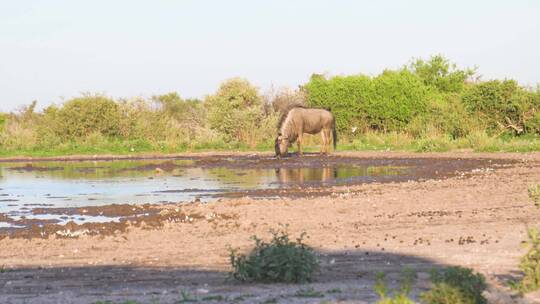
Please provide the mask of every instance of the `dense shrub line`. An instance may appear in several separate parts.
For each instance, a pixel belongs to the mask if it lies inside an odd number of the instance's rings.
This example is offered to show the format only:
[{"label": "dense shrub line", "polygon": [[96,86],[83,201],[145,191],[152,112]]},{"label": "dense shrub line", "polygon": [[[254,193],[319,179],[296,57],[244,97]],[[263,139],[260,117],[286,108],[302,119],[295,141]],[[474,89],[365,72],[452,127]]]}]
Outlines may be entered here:
[{"label": "dense shrub line", "polygon": [[509,135],[540,134],[540,90],[533,91],[520,86],[513,80],[494,80],[483,82],[473,79],[474,71],[469,69],[461,70],[440,56],[434,56],[428,61],[418,60],[399,70],[387,70],[375,77],[359,75],[328,77],[315,74],[304,87],[308,94],[308,103],[312,106],[330,108],[336,116],[340,132],[353,137],[355,128],[364,131],[373,130],[406,132],[420,138],[427,132],[435,132],[439,135],[450,136],[454,139],[466,136],[475,131],[484,131],[489,135],[500,135],[504,133]]},{"label": "dense shrub line", "polygon": [[202,100],[183,99],[176,92],[149,98],[116,99],[100,94],[83,94],[58,105],[51,105],[38,113],[35,102],[15,113],[0,113],[0,154],[15,154],[22,152],[56,151],[67,153],[80,153],[152,151],[170,152],[201,149],[267,149],[271,147],[279,114],[293,105],[304,105],[331,109],[336,118],[340,135],[346,148],[366,149],[364,143],[374,136],[381,138],[375,145],[378,149],[406,149],[420,151],[437,151],[455,148],[472,148],[485,151],[504,149],[506,142],[515,140],[519,142],[516,150],[538,150],[540,145],[540,87],[535,90],[523,87],[513,80],[479,81],[472,69],[460,69],[442,56],[434,56],[427,60],[418,59],[399,69],[387,70],[376,76],[358,75],[328,77],[314,74],[307,83],[296,90],[284,90],[264,95],[245,79],[234,78],[223,82],[215,93],[207,96]]},{"label": "dense shrub line", "polygon": [[184,100],[176,93],[155,96],[149,99],[140,98],[115,100],[108,96],[97,94],[87,94],[71,99],[60,105],[52,105],[39,112],[35,111],[36,101],[18,112],[0,115],[0,152],[13,151],[41,151],[49,149],[82,152],[128,152],[155,151],[170,152],[197,149],[231,149],[241,147],[255,148],[259,145],[270,145],[275,132],[278,116],[272,108],[267,106],[257,89],[245,80],[236,78],[225,81],[215,94],[207,96],[204,100]]}]

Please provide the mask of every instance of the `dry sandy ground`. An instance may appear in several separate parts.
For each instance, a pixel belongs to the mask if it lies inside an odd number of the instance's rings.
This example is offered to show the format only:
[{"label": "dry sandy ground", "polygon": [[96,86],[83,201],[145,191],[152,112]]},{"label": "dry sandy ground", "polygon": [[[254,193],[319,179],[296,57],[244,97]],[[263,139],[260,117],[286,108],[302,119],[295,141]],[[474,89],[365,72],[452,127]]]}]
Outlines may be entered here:
[{"label": "dry sandy ground", "polygon": [[[258,303],[275,300],[279,303],[371,303],[378,299],[373,289],[376,271],[385,271],[391,287],[396,287],[400,272],[407,266],[419,272],[414,286],[413,297],[429,287],[428,271],[433,267],[455,265],[470,267],[486,275],[490,284],[489,296],[495,303],[524,302],[535,303],[535,294],[522,299],[512,299],[504,281],[517,275],[519,258],[524,252],[520,243],[525,240],[527,227],[540,226],[540,212],[527,197],[527,186],[540,181],[540,154],[487,154],[453,153],[431,154],[375,153],[342,153],[349,156],[364,157],[413,157],[509,158],[519,161],[506,168],[477,170],[469,176],[427,181],[361,185],[350,187],[334,187],[337,194],[327,197],[270,200],[232,199],[209,204],[199,204],[180,207],[186,211],[205,215],[207,219],[181,223],[169,223],[160,229],[131,228],[127,232],[105,237],[83,237],[76,239],[0,239],[0,263],[5,269],[0,275],[0,303],[90,303],[107,300],[115,301],[136,300],[145,303],[177,303],[188,296],[206,303]],[[310,236],[307,242],[321,254],[322,267],[314,283],[302,285],[258,284],[239,284],[227,279],[229,268],[228,245],[246,251],[252,246],[251,235],[269,236],[268,230],[286,224],[294,237],[304,231]],[[297,290],[308,288],[322,292],[324,297],[298,297]],[[229,215],[218,221],[210,220],[214,214]]]}]

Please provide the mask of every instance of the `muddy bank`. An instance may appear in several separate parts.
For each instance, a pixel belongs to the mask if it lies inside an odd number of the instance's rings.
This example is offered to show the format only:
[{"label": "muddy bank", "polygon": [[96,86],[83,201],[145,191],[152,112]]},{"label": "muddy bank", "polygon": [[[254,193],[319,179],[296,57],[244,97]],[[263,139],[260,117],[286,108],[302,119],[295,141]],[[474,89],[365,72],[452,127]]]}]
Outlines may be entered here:
[{"label": "muddy bank", "polygon": [[281,169],[308,168],[318,168],[342,166],[375,167],[383,167],[388,166],[418,168],[412,175],[412,178],[421,176],[427,178],[431,178],[437,176],[445,177],[457,171],[467,171],[476,168],[480,168],[488,166],[500,166],[514,163],[517,160],[507,159],[499,159],[479,158],[475,159],[465,158],[417,158],[401,157],[387,158],[371,157],[367,158],[351,156],[334,155],[326,156],[321,156],[318,154],[306,154],[303,158],[293,155],[287,158],[283,158],[277,159],[271,156],[267,156],[263,154],[251,154],[253,155],[199,156],[182,156],[172,157],[169,159],[184,161],[186,163],[178,164],[174,164],[171,160],[154,164],[147,164],[136,167],[123,169],[123,170],[146,171],[153,171],[158,170],[171,171],[177,168],[191,168],[195,167],[206,168],[256,169],[266,169],[270,168]]},{"label": "muddy bank", "polygon": [[[193,157],[216,157],[220,158],[227,157],[246,157],[255,156],[274,157],[274,153],[270,152],[246,152],[232,151],[230,152],[190,152],[163,154],[159,153],[146,153],[121,155],[115,154],[81,155],[52,156],[40,157],[20,156],[4,157],[0,157],[0,162],[30,162],[53,161],[98,161],[121,160],[169,160]],[[539,152],[525,153],[495,153],[475,152],[468,150],[463,151],[422,153],[408,152],[376,151],[363,152],[359,151],[336,151],[331,155],[370,158],[376,157],[379,158],[470,158],[510,159],[521,160],[534,159]],[[313,155],[316,153],[308,153],[308,155]],[[292,158],[296,155],[291,154]]]},{"label": "muddy bank", "polygon": [[32,214],[53,214],[76,215],[83,215],[98,216],[98,215],[110,217],[130,217],[148,214],[155,214],[160,212],[164,208],[159,208],[156,206],[148,204],[141,205],[121,204],[111,204],[113,205],[80,207],[76,208],[32,208]]},{"label": "muddy bank", "polygon": [[65,168],[61,167],[45,167],[35,166],[31,163],[28,163],[23,166],[14,167],[10,167],[6,168],[9,170],[13,170],[27,172],[31,172],[35,171],[39,172],[44,171],[53,171],[62,170]]},{"label": "muddy bank", "polygon": [[110,217],[115,219],[105,222],[87,222],[80,224],[70,221],[63,225],[58,224],[59,220],[35,219],[23,218],[15,220],[4,214],[0,214],[0,221],[6,222],[14,226],[6,228],[0,228],[0,238],[23,238],[28,239],[37,238],[46,239],[52,236],[59,238],[77,238],[83,236],[99,236],[104,237],[124,233],[131,228],[157,229],[171,223],[191,223],[203,220],[207,222],[217,222],[221,220],[234,218],[235,214],[220,214],[211,212],[204,214],[197,212],[185,211],[175,206],[156,206],[148,205],[138,206],[126,204],[122,205],[113,205],[94,207],[70,208],[36,208],[32,210],[32,214],[37,215],[41,214],[73,215],[81,217],[88,216],[101,216]]}]

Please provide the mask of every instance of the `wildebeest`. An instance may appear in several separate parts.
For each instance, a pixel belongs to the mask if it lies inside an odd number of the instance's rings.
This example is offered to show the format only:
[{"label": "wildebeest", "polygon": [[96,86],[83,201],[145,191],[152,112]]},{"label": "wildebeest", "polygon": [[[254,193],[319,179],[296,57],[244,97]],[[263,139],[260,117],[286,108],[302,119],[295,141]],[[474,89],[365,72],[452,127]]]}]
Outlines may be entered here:
[{"label": "wildebeest", "polygon": [[[315,109],[300,107],[294,107],[282,116],[278,127],[279,131],[275,143],[275,151],[277,157],[287,155],[289,146],[296,141],[298,148],[298,154],[302,157],[302,141],[304,133],[313,134],[321,133],[323,143],[321,149],[321,154],[328,154],[330,141],[333,140],[334,151],[337,143],[337,136],[335,126],[335,121],[334,117],[330,111],[322,109]],[[332,139],[331,138],[332,131]]]}]

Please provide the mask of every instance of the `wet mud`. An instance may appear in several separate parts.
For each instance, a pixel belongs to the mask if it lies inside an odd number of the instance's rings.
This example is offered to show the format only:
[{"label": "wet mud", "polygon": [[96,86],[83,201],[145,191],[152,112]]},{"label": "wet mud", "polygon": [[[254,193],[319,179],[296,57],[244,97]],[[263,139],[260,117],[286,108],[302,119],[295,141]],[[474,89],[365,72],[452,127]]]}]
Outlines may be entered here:
[{"label": "wet mud", "polygon": [[62,167],[48,167],[36,166],[31,163],[28,163],[23,166],[11,167],[6,168],[9,170],[21,171],[26,172],[32,172],[36,171],[38,172],[51,171],[56,171],[65,169]]},{"label": "wet mud", "polygon": [[32,214],[50,214],[86,216],[98,216],[115,217],[119,220],[99,223],[87,222],[80,224],[70,221],[62,225],[58,224],[58,220],[29,219],[23,218],[18,220],[14,220],[4,214],[0,214],[0,220],[22,228],[0,228],[0,238],[41,238],[46,239],[52,236],[59,238],[77,238],[81,236],[108,236],[120,234],[132,227],[140,227],[146,229],[158,229],[169,223],[191,223],[199,221],[216,222],[223,219],[228,220],[237,216],[233,215],[212,213],[203,215],[196,212],[189,212],[175,206],[160,206],[147,204],[141,206],[125,204],[119,205],[112,204],[107,206],[74,208],[36,208],[32,210]]},{"label": "wet mud", "polygon": [[452,174],[457,170],[464,171],[494,165],[501,165],[514,163],[516,161],[505,159],[495,159],[445,158],[377,158],[372,157],[366,158],[333,155],[329,156],[321,156],[318,154],[307,154],[303,157],[299,157],[295,155],[285,158],[277,158],[269,156],[252,155],[232,156],[221,157],[217,156],[201,157],[178,157],[173,159],[189,161],[183,164],[175,164],[171,161],[167,161],[162,163],[149,164],[129,169],[143,171],[161,169],[165,171],[171,171],[176,168],[189,168],[193,167],[212,168],[253,169],[266,169],[271,168],[280,169],[303,168],[318,168],[342,166],[405,166],[417,168],[412,174],[411,178],[421,178],[444,177]]}]

